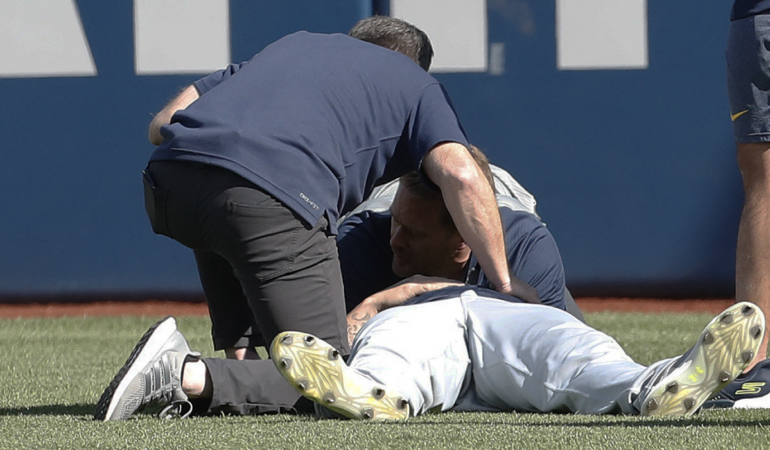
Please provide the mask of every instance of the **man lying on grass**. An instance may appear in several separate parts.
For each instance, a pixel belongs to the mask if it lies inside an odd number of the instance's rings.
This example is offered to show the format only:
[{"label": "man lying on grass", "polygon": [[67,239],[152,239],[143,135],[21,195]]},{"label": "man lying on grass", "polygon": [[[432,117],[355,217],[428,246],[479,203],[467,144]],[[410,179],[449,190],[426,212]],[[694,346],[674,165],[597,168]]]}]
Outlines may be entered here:
[{"label": "man lying on grass", "polygon": [[408,284],[390,289],[390,304],[407,300],[405,306],[393,307],[375,315],[356,336],[346,364],[335,349],[314,336],[297,332],[281,332],[272,343],[271,356],[277,368],[297,391],[317,404],[321,416],[392,420],[441,411],[489,411],[558,412],[586,414],[691,415],[743,371],[760,348],[765,329],[764,313],[751,303],[737,303],[710,321],[692,348],[683,355],[644,366],[633,361],[613,338],[592,328],[560,309],[526,303],[487,289],[463,286],[443,288],[414,297]]}]

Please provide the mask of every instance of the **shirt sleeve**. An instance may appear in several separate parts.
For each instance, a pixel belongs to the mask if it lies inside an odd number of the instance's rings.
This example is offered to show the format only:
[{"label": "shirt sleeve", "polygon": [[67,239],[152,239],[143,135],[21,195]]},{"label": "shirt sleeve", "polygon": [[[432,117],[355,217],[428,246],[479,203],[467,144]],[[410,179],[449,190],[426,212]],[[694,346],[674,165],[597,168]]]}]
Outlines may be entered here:
[{"label": "shirt sleeve", "polygon": [[226,67],[198,80],[193,83],[198,91],[199,95],[202,95],[215,87],[238,72],[242,67],[249,63],[247,62],[236,64],[231,64]]},{"label": "shirt sleeve", "polygon": [[443,142],[456,142],[468,147],[468,140],[449,96],[443,87],[437,82],[427,86],[422,92],[417,102],[412,109],[407,128],[407,137],[413,156],[417,159],[413,162],[415,167],[419,167],[423,157],[436,145]]}]

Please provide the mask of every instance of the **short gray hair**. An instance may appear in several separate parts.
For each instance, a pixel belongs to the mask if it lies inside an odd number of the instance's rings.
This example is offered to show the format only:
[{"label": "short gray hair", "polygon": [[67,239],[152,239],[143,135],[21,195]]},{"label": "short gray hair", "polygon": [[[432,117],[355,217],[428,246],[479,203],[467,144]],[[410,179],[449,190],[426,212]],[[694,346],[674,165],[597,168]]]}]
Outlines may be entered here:
[{"label": "short gray hair", "polygon": [[430,68],[433,55],[433,49],[427,34],[418,28],[402,20],[386,16],[377,15],[362,20],[355,24],[348,34],[352,37],[404,54],[418,64],[426,71]]}]

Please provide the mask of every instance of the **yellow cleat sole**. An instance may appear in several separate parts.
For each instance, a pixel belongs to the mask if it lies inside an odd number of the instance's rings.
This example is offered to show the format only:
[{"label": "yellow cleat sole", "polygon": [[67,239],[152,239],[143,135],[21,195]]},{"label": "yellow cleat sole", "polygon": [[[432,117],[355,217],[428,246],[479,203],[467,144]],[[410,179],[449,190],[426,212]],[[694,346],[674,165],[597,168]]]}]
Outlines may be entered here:
[{"label": "yellow cleat sole", "polygon": [[345,363],[335,348],[322,340],[306,333],[294,332],[283,332],[276,336],[270,348],[271,356],[278,370],[297,391],[305,397],[334,412],[350,419],[403,420],[409,417],[409,404],[403,398],[350,367]]},{"label": "yellow cleat sole", "polygon": [[753,303],[743,302],[732,306],[713,319],[707,326],[683,363],[654,386],[642,405],[641,414],[647,416],[692,415],[708,400],[716,394],[743,371],[758,352],[765,330],[765,320],[763,312]]}]

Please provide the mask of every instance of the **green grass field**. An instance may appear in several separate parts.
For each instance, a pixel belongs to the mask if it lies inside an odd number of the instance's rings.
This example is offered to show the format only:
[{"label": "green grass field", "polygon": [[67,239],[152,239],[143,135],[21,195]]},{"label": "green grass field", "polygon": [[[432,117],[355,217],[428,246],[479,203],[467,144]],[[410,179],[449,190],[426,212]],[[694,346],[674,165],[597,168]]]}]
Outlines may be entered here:
[{"label": "green grass field", "polygon": [[[140,336],[158,317],[115,317],[0,320],[0,449],[38,448],[185,448],[350,449],[391,448],[442,449],[454,448],[579,449],[617,449],[621,448],[658,449],[770,449],[770,410],[736,411],[706,411],[691,418],[648,419],[636,417],[501,413],[450,413],[424,416],[404,423],[365,423],[283,415],[256,417],[207,417],[168,421],[145,415],[123,422],[100,423],[92,421],[91,416],[98,397],[124,361]],[[647,363],[683,352],[690,346],[711,317],[703,314],[635,314],[600,313],[587,315],[589,323],[615,337],[638,362]],[[210,345],[208,318],[184,317],[177,322],[193,347],[207,356],[217,356]]]}]

